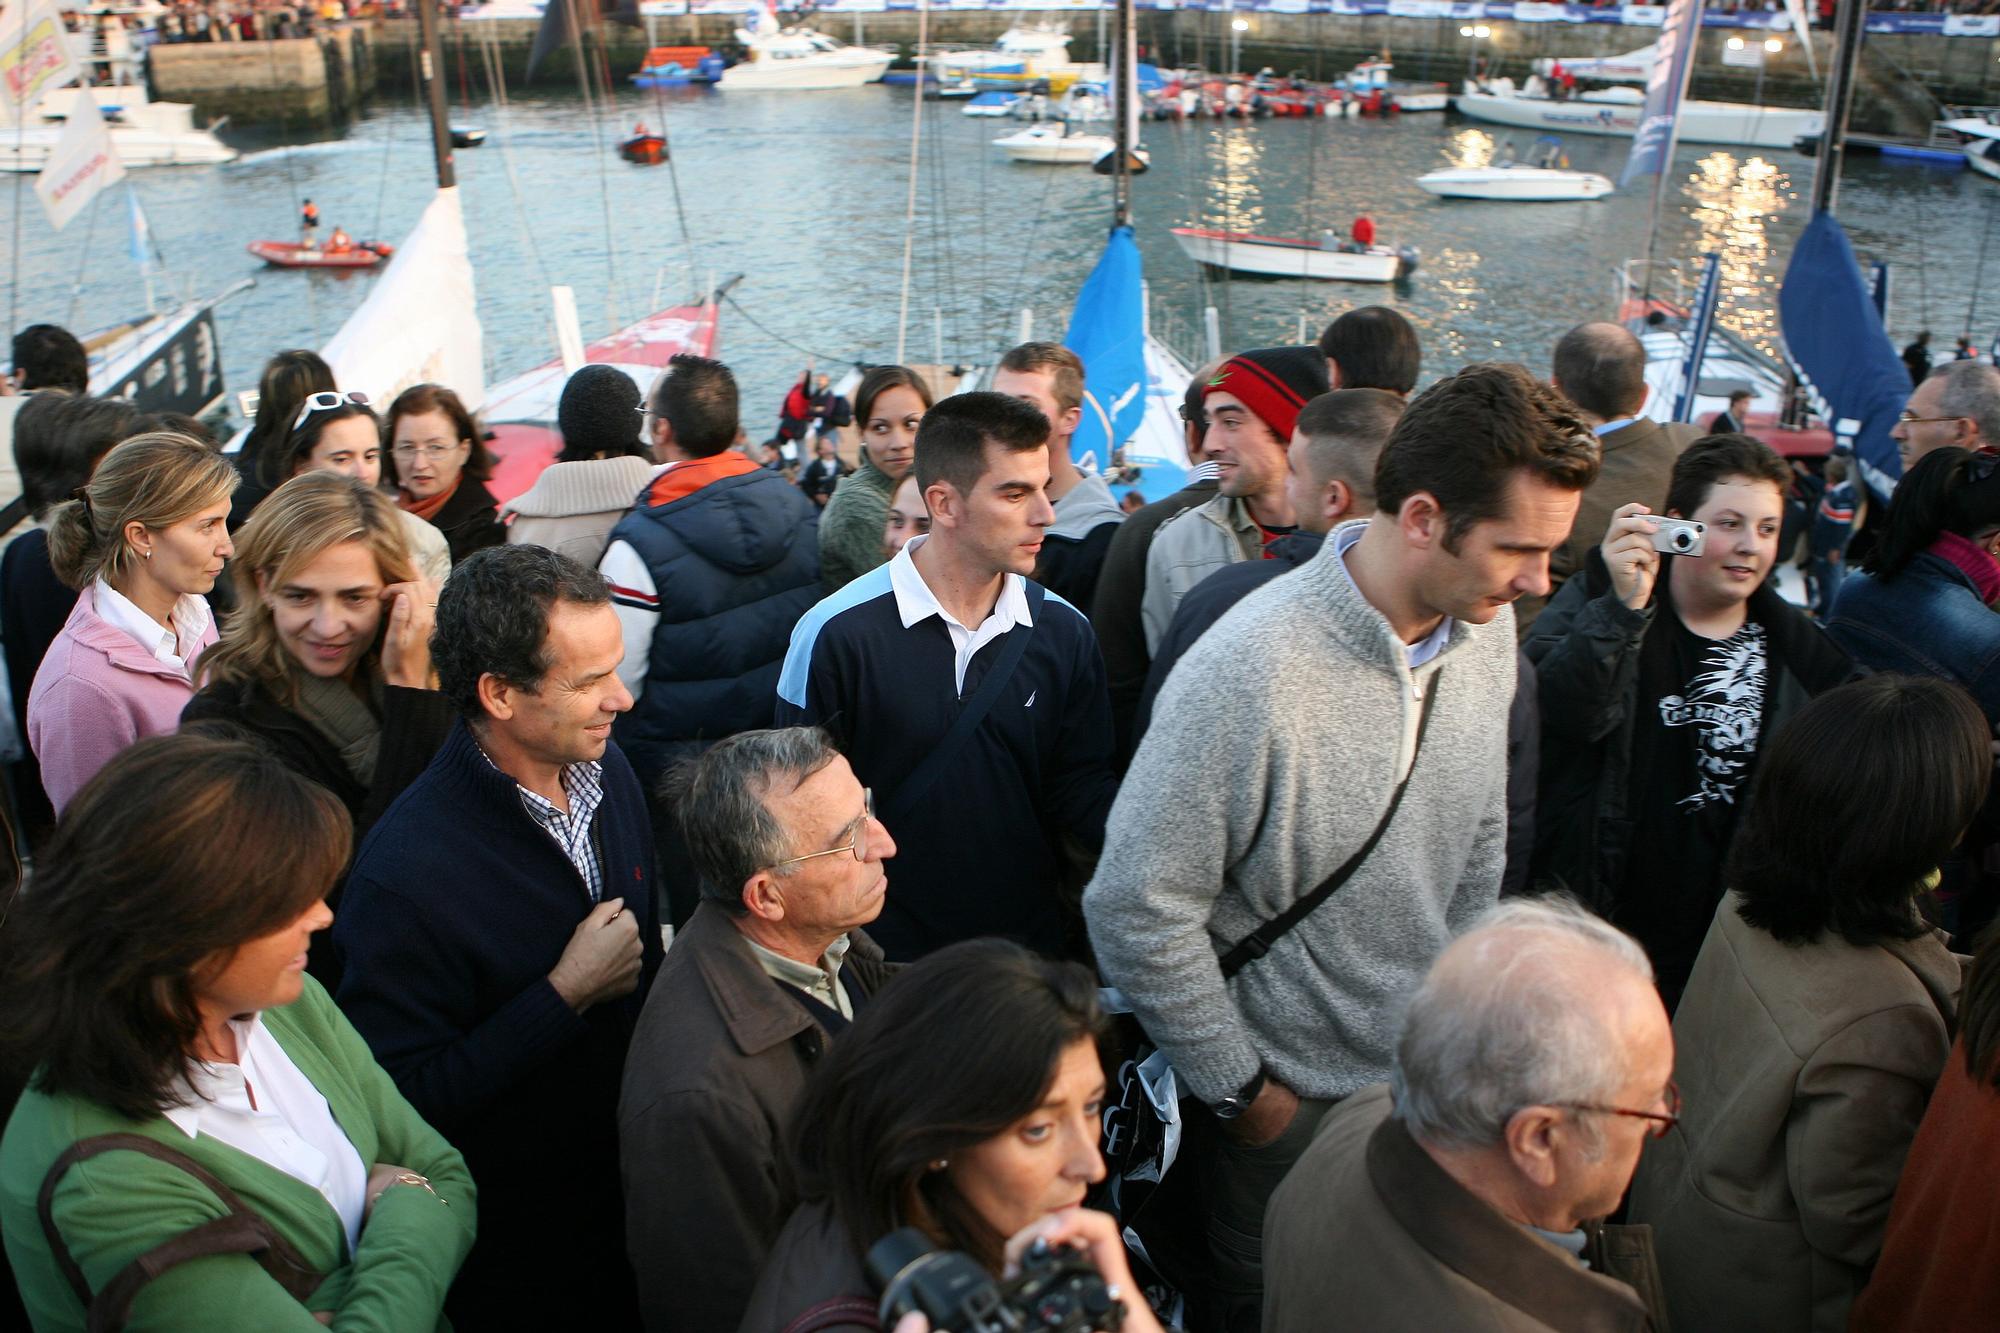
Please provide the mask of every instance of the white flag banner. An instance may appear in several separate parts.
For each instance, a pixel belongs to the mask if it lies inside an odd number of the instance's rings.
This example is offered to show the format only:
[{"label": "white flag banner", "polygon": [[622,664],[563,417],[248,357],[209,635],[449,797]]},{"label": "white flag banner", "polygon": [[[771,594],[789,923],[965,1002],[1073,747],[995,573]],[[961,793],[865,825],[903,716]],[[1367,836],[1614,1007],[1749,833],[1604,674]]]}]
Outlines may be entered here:
[{"label": "white flag banner", "polygon": [[62,229],[100,191],[126,175],[107,127],[93,98],[77,97],[62,134],[37,177],[36,190],[56,229]]},{"label": "white flag banner", "polygon": [[74,82],[85,82],[85,68],[77,61],[56,8],[46,0],[15,1],[0,9],[0,122],[11,124],[32,115],[46,91]]}]

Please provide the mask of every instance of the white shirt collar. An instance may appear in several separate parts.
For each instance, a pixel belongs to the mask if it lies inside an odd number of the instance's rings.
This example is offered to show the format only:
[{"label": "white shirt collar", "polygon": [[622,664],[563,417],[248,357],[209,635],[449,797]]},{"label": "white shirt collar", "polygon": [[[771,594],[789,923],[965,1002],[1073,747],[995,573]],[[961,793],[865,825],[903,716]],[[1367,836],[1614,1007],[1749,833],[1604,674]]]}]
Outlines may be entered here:
[{"label": "white shirt collar", "polygon": [[1593,434],[1600,439],[1606,435],[1634,424],[1643,418],[1637,415],[1610,421],[1604,422],[1592,428]]},{"label": "white shirt collar", "polygon": [[186,659],[208,627],[211,612],[205,599],[189,595],[178,597],[172,615],[174,629],[166,629],[100,577],[94,584],[93,607],[99,617],[127,634],[158,661],[185,668]]},{"label": "white shirt collar", "polygon": [[[1430,634],[1416,643],[1404,645],[1408,668],[1414,671],[1437,656],[1447,644],[1454,621],[1448,616],[1442,618]],[[1369,525],[1364,521],[1343,525],[1329,537],[1342,571],[1352,583],[1352,576],[1347,570],[1345,555],[1361,538]]]},{"label": "white shirt collar", "polygon": [[204,1109],[230,1108],[250,1111],[242,1062],[250,1058],[251,1043],[261,1032],[261,1015],[253,1014],[246,1020],[231,1020],[227,1025],[237,1038],[238,1062],[233,1064],[212,1064],[197,1060],[191,1062],[172,1090],[180,1103],[163,1111],[166,1118],[191,1138],[197,1137]]},{"label": "white shirt collar", "polygon": [[[978,630],[985,626],[965,626],[943,608],[914,565],[913,554],[929,537],[925,535],[911,538],[890,563],[890,577],[901,621],[906,630],[933,614],[961,629]],[[1025,591],[1025,579],[1016,573],[1003,576],[1001,592],[985,625],[997,617],[1008,627],[1033,625]]]}]

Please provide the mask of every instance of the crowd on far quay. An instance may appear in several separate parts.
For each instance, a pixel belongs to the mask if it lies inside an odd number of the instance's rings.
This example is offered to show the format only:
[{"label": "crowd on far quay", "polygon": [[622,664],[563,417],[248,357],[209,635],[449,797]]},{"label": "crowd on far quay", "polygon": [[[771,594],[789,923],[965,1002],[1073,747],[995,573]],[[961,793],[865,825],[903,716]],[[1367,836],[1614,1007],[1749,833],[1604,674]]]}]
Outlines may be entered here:
[{"label": "crowd on far quay", "polygon": [[920,369],[871,365],[842,387],[808,367],[767,443],[753,445],[727,365],[684,354],[644,387],[609,365],[579,368],[560,394],[560,453],[520,494],[503,494],[479,416],[438,383],[370,402],[308,350],[271,356],[247,435],[225,452],[202,423],[92,394],[83,346],[51,324],[20,331],[0,412],[0,639],[20,741],[7,772],[11,882],[0,950],[0,1231],[22,1311],[32,1328],[576,1328],[814,1333],[965,1327],[979,1302],[1085,1309],[1098,1329],[1904,1330],[1982,1327],[2000,1305],[2000,1187],[1983,1146],[2000,1130],[2000,823],[1992,781],[2000,668],[2000,368],[1914,349],[1893,495],[1871,492],[1848,457],[1786,459],[1756,434],[1740,399],[1700,427],[1653,419],[1639,340],[1617,324],[1578,324],[1536,366],[1475,362],[1423,378],[1418,331],[1389,307],[1346,311],[1311,344],[1242,349],[1198,370],[1183,397],[1187,482],[1156,500],[1074,460],[1089,368],[1054,342],[1008,349],[979,390],[943,396]]}]

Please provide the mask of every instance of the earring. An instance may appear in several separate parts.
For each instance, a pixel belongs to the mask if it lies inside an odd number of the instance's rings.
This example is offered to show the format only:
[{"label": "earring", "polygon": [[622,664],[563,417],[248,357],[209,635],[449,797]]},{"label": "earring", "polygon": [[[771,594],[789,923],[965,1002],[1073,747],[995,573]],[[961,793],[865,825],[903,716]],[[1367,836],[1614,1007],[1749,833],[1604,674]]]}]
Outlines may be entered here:
[{"label": "earring", "polygon": [[150,548],[142,551],[142,557],[147,560],[150,560],[153,551]]},{"label": "earring", "polygon": [[949,1164],[948,1159],[944,1158],[934,1159],[930,1164],[930,1169],[935,1172],[940,1172],[945,1170]]}]

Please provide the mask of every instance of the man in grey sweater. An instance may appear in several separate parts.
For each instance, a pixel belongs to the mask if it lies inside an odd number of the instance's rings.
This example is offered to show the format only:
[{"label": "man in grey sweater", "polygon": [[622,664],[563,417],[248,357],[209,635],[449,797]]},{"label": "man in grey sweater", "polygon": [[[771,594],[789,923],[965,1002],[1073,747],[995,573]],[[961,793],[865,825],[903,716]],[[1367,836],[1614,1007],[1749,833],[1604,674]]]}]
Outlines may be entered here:
[{"label": "man in grey sweater", "polygon": [[[1100,966],[1217,1121],[1206,1222],[1214,1264],[1212,1328],[1256,1329],[1261,1299],[1261,1226],[1265,1202],[1333,1101],[1389,1076],[1396,1007],[1451,936],[1496,900],[1505,859],[1506,723],[1516,677],[1511,601],[1548,592],[1548,555],[1567,538],[1581,492],[1597,473],[1597,445],[1568,402],[1515,365],[1472,365],[1432,387],[1410,405],[1383,448],[1375,476],[1378,513],[1335,529],[1312,561],[1246,597],[1191,648],[1169,677],[1110,817],[1105,850],[1083,905]],[[1310,894],[1368,841],[1404,780],[1409,789],[1380,842],[1334,896],[1229,980],[1217,955]],[[1187,772],[1219,774],[1215,801],[1190,808],[1182,796]]]}]

